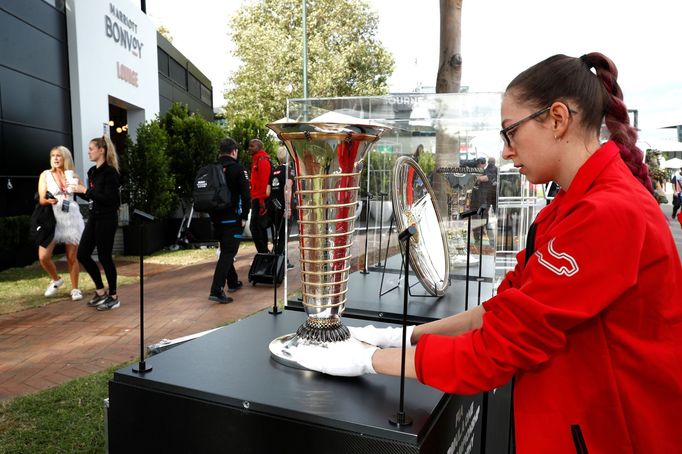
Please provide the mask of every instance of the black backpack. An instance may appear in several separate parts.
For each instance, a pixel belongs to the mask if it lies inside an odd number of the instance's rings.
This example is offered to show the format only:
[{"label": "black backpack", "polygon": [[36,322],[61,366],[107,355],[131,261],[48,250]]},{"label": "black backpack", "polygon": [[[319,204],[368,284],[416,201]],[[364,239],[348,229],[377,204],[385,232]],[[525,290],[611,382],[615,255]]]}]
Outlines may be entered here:
[{"label": "black backpack", "polygon": [[213,163],[200,168],[194,181],[193,192],[194,210],[201,212],[207,212],[207,213],[224,210],[231,206],[231,193],[226,181],[223,165],[219,163]]}]

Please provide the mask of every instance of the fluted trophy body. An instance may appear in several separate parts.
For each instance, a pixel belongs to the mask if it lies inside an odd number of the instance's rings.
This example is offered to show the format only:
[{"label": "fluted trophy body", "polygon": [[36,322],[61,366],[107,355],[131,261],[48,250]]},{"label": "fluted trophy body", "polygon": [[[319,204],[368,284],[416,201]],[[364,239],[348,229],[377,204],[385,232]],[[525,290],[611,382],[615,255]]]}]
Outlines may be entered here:
[{"label": "fluted trophy body", "polygon": [[296,170],[296,194],[298,205],[302,303],[308,316],[295,335],[289,335],[274,341],[270,348],[275,358],[295,366],[295,347],[301,343],[309,344],[346,341],[351,336],[340,320],[345,307],[351,264],[351,250],[355,228],[356,210],[360,176],[364,159],[369,150],[387,129],[381,126],[353,124],[325,123],[276,123],[268,125],[286,145]]}]

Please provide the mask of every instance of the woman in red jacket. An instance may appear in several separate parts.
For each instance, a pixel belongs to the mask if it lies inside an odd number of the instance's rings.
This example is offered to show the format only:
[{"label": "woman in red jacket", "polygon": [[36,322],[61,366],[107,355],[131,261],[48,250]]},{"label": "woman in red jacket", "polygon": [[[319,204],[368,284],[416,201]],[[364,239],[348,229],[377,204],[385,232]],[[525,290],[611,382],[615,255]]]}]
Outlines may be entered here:
[{"label": "woman in red jacket", "polygon": [[[592,53],[576,58],[556,54],[521,73],[508,86],[501,105],[503,156],[533,183],[557,182],[563,189],[534,221],[526,249],[517,254],[517,267],[505,277],[495,296],[478,307],[451,317],[408,329],[411,342],[417,346],[407,351],[406,374],[449,393],[470,394],[497,388],[515,377],[514,396],[515,437],[517,453],[680,453],[680,413],[682,399],[682,265],[666,220],[652,193],[652,187],[641,151],[636,146],[636,130],[630,126],[613,62],[602,54]],[[365,373],[400,374],[400,349],[401,330],[367,327],[351,329],[353,336],[380,348],[332,358],[311,352],[304,365],[334,375],[359,375]],[[612,135],[603,145],[598,138],[603,121]]]}]

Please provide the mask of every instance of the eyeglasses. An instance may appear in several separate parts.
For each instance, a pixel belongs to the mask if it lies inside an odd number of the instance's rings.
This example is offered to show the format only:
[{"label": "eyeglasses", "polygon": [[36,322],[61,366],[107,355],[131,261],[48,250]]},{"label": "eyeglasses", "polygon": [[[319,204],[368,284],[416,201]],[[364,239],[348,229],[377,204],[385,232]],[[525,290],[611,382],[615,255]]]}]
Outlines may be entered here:
[{"label": "eyeglasses", "polygon": [[508,126],[500,131],[500,135],[508,147],[511,147],[511,138],[509,135],[510,132],[519,127],[523,123],[536,118],[540,116],[549,111],[552,106],[548,106]]}]

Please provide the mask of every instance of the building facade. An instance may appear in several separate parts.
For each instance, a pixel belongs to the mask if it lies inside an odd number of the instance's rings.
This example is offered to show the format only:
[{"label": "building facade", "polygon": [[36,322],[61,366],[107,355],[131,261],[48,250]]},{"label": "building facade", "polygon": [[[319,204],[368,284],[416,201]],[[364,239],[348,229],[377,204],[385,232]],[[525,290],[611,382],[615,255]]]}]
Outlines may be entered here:
[{"label": "building facade", "polygon": [[31,213],[39,173],[49,167],[49,150],[56,145],[66,145],[73,153],[77,171],[82,177],[91,165],[87,156],[87,146],[90,139],[108,134],[121,151],[127,133],[134,141],[136,128],[139,124],[167,111],[174,102],[183,102],[194,112],[208,119],[213,119],[212,88],[210,80],[164,38],[156,32],[156,27],[140,9],[127,0],[0,0],[0,216]]}]

